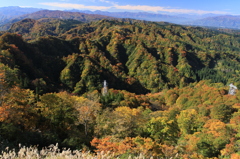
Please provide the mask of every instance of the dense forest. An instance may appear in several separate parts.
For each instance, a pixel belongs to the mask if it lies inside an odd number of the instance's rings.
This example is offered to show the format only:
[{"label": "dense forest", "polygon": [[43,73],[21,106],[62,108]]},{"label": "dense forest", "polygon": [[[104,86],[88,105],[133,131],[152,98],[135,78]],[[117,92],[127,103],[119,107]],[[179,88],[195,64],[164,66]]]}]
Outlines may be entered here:
[{"label": "dense forest", "polygon": [[[111,153],[119,157],[135,156],[141,153],[147,157],[180,158],[239,158],[240,124],[240,93],[233,95],[228,94],[229,84],[233,83],[240,88],[239,75],[240,66],[239,61],[240,43],[240,36],[236,31],[227,33],[222,31],[196,27],[183,26],[166,23],[161,23],[124,19],[113,20],[105,19],[88,23],[69,19],[42,18],[37,20],[27,19],[14,23],[8,31],[0,33],[0,124],[0,131],[1,151],[7,147],[16,149],[19,143],[27,146],[36,145],[40,148],[57,143],[62,147],[95,152]],[[108,91],[105,95],[101,93],[104,79],[108,84]]]}]

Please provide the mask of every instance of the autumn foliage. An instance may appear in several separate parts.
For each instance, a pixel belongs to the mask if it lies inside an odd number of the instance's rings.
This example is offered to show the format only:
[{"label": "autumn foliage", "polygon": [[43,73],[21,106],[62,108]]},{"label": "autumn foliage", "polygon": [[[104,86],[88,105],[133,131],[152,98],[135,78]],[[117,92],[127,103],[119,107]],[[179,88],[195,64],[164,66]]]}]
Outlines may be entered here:
[{"label": "autumn foliage", "polygon": [[[94,152],[112,153],[112,156],[125,158],[132,157],[142,154],[147,157],[164,158],[239,158],[240,134],[240,104],[239,91],[234,95],[228,95],[228,84],[233,83],[239,88],[239,60],[239,35],[224,33],[209,29],[140,21],[127,19],[123,20],[102,20],[89,23],[80,23],[74,20],[43,19],[39,20],[27,19],[14,24],[10,31],[0,36],[0,149],[5,151],[5,147],[16,148],[19,143],[26,145],[37,145],[41,148],[49,145],[58,143],[61,148],[65,147]],[[102,95],[103,80],[108,82],[108,91]]]}]

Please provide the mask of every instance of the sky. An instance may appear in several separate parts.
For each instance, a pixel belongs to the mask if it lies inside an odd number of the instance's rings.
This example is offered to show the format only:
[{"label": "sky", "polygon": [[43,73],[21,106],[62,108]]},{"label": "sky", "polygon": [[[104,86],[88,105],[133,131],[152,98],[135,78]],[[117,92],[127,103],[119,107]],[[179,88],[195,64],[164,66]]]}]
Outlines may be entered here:
[{"label": "sky", "polygon": [[15,6],[25,7],[40,8],[54,10],[69,10],[73,9],[82,10],[89,10],[93,11],[97,10],[115,12],[122,12],[126,11],[131,12],[150,12],[154,13],[177,14],[223,14],[240,15],[240,0],[32,0],[34,1],[26,0],[0,0],[0,7]]}]

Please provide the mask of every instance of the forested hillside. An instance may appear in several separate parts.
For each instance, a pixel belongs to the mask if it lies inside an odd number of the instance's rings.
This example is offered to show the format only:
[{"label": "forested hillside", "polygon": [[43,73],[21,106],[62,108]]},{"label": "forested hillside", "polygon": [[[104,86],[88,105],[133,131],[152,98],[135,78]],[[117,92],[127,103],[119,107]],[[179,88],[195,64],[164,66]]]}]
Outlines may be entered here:
[{"label": "forested hillside", "polygon": [[[29,88],[32,80],[41,79],[45,81],[48,88],[51,86],[57,90],[61,84],[62,89],[80,94],[89,91],[101,89],[103,80],[107,80],[111,88],[128,90],[128,91],[140,94],[152,92],[158,92],[165,88],[182,87],[194,82],[206,79],[210,79],[214,82],[221,82],[225,84],[239,81],[239,53],[240,49],[239,42],[239,35],[221,33],[216,31],[201,28],[189,27],[160,23],[154,23],[130,20],[116,21],[104,20],[88,23],[82,23],[72,20],[43,19],[37,20],[26,19],[14,24],[8,32],[1,37],[1,49],[13,56],[14,63],[12,67],[20,66],[21,79],[26,79],[30,83],[25,83]],[[22,60],[27,61],[22,64]]]},{"label": "forested hillside", "polygon": [[[192,158],[217,157],[239,157],[239,92],[233,96],[227,94],[228,89],[227,85],[231,83],[240,86],[239,77],[240,63],[239,65],[240,36],[233,33],[229,34],[204,28],[183,26],[166,23],[155,23],[128,19],[116,20],[103,20],[84,23],[79,21],[66,19],[43,18],[37,20],[25,19],[15,23],[7,32],[1,32],[0,43],[0,68],[1,82],[0,132],[3,150],[6,146],[14,147],[18,144],[46,146],[57,143],[62,147],[70,147],[76,149],[91,150],[97,152],[112,152],[117,156],[125,157],[129,155],[134,156],[142,152],[145,156]],[[108,83],[109,92],[104,96],[100,93],[105,79]]]}]

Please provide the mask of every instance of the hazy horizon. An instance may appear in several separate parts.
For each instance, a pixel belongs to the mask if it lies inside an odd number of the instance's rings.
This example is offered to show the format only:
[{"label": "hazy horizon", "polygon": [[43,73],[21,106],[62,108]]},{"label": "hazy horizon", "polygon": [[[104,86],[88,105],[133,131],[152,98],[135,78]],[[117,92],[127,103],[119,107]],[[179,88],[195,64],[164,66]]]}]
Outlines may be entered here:
[{"label": "hazy horizon", "polygon": [[163,14],[161,13],[170,14],[200,14],[198,15],[207,14],[219,14],[240,15],[240,12],[238,8],[238,4],[240,4],[240,2],[231,0],[227,1],[219,0],[215,0],[209,1],[205,0],[193,2],[189,0],[184,0],[180,1],[176,0],[164,1],[156,1],[158,0],[149,1],[135,0],[131,1],[121,0],[123,1],[111,0],[37,0],[33,1],[21,0],[22,1],[16,0],[8,1],[1,2],[0,7],[16,6],[28,8],[37,8],[53,10],[73,10],[71,9],[97,11],[95,10],[114,12],[145,12],[156,13]]}]

